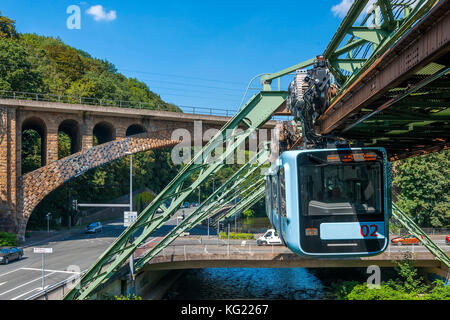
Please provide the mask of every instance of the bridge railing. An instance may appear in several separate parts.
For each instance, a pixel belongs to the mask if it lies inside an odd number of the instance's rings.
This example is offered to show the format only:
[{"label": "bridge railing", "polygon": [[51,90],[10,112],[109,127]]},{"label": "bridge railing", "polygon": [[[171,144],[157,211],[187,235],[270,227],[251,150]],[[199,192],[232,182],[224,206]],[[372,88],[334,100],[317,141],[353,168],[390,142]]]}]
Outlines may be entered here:
[{"label": "bridge railing", "polygon": [[[44,93],[37,93],[0,90],[0,98],[4,99],[25,100],[65,103],[70,104],[78,104],[98,106],[111,107],[157,110],[166,111],[178,111],[168,103],[164,104],[157,104],[148,102],[102,99],[87,97],[73,96]],[[235,115],[236,110],[207,107],[177,106],[176,107],[182,110],[182,112],[191,114],[208,115],[223,116],[230,117]]]}]

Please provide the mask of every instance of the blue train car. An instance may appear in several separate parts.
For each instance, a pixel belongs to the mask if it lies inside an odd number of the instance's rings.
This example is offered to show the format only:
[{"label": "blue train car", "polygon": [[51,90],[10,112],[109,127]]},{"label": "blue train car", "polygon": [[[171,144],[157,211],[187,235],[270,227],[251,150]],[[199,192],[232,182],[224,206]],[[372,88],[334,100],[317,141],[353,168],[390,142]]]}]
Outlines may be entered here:
[{"label": "blue train car", "polygon": [[388,220],[391,214],[391,203],[390,166],[384,148],[339,148],[337,149],[321,149],[286,151],[273,163],[266,176],[266,211],[271,223],[278,232],[286,246],[299,255],[326,257],[368,256],[382,253],[389,243]]}]

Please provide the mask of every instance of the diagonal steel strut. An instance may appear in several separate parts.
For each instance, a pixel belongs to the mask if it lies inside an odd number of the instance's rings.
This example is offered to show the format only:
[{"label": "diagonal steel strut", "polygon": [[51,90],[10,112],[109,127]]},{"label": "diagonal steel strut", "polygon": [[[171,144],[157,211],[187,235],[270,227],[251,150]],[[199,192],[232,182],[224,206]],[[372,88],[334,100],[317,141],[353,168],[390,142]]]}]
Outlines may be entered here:
[{"label": "diagonal steel strut", "polygon": [[[79,285],[68,292],[64,298],[68,300],[75,299],[86,299],[100,286],[106,283],[123,265],[135,250],[156,230],[175,213],[187,197],[209,177],[221,168],[229,156],[233,155],[240,145],[244,143],[248,137],[265,123],[286,98],[287,93],[283,91],[272,91],[268,92],[262,91],[252,97],[249,101],[194,157],[164,189],[152,202],[149,206],[142,211],[135,222],[123,232],[119,238],[109,247],[81,278]],[[210,158],[216,147],[227,142],[227,148],[217,160],[210,163],[205,163],[206,159]],[[170,205],[156,220],[154,216],[156,210],[168,199],[172,200]],[[194,181],[184,188],[183,184],[187,184],[189,178],[194,172],[199,172],[199,177]],[[237,134],[238,128],[247,128],[243,133]]]},{"label": "diagonal steel strut", "polygon": [[[232,192],[234,192],[243,182],[246,178],[256,172],[268,159],[270,151],[265,148],[244,165],[235,173],[221,186],[212,194],[193,212],[188,216],[178,225],[174,228],[154,247],[136,262],[136,270],[139,270],[163,249],[178,237],[181,233],[193,227],[219,210],[220,211],[229,202],[227,201],[222,201],[227,198],[233,198]],[[238,179],[244,172],[246,172],[242,178]],[[254,163],[255,165],[251,167]]]}]

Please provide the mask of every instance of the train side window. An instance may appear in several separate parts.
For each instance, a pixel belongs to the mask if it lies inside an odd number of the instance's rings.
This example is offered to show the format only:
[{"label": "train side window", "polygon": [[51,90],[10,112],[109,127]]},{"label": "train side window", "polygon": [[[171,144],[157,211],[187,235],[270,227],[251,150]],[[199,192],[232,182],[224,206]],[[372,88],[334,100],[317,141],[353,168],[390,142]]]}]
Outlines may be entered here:
[{"label": "train side window", "polygon": [[285,181],[285,172],[284,167],[281,167],[279,171],[278,175],[280,190],[280,210],[282,215],[286,218],[286,200]]},{"label": "train side window", "polygon": [[271,190],[272,198],[272,209],[274,216],[277,216],[278,214],[278,205],[279,207],[278,200],[278,178],[277,180],[276,176],[273,176],[271,180],[272,180],[272,186]]},{"label": "train side window", "polygon": [[271,217],[272,204],[272,196],[271,192],[272,188],[272,180],[270,175],[267,175],[266,178],[266,198],[265,196],[266,204],[266,211],[269,217]]}]

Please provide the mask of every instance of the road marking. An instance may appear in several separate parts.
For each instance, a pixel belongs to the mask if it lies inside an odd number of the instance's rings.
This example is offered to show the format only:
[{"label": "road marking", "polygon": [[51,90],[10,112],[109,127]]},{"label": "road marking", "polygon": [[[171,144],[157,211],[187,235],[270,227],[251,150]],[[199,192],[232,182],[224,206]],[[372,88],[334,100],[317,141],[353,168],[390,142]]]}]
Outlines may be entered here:
[{"label": "road marking", "polygon": [[4,283],[0,283],[0,287],[1,286],[7,283],[8,282],[2,282]]},{"label": "road marking", "polygon": [[13,270],[9,272],[2,274],[0,276],[1,277],[8,274],[21,270],[21,268],[19,268],[14,270]]},{"label": "road marking", "polygon": [[[7,291],[0,293],[0,296],[4,295],[15,290],[27,285],[36,281],[38,281],[42,280],[42,277],[40,277],[38,278],[33,280],[16,287]],[[56,272],[51,272],[53,273],[50,273],[44,276],[44,278],[54,274]]]},{"label": "road marking", "polygon": [[[79,272],[70,271],[66,271],[54,270],[45,269],[44,271],[46,272],[61,273],[75,274],[79,274]],[[38,271],[42,271],[42,269],[34,268],[20,268],[23,270]]]},{"label": "road marking", "polygon": [[[36,288],[20,295],[13,298],[10,300],[16,300],[37,290],[43,290],[41,289],[43,288],[40,287]],[[48,286],[44,287],[47,288],[48,288]]]}]

